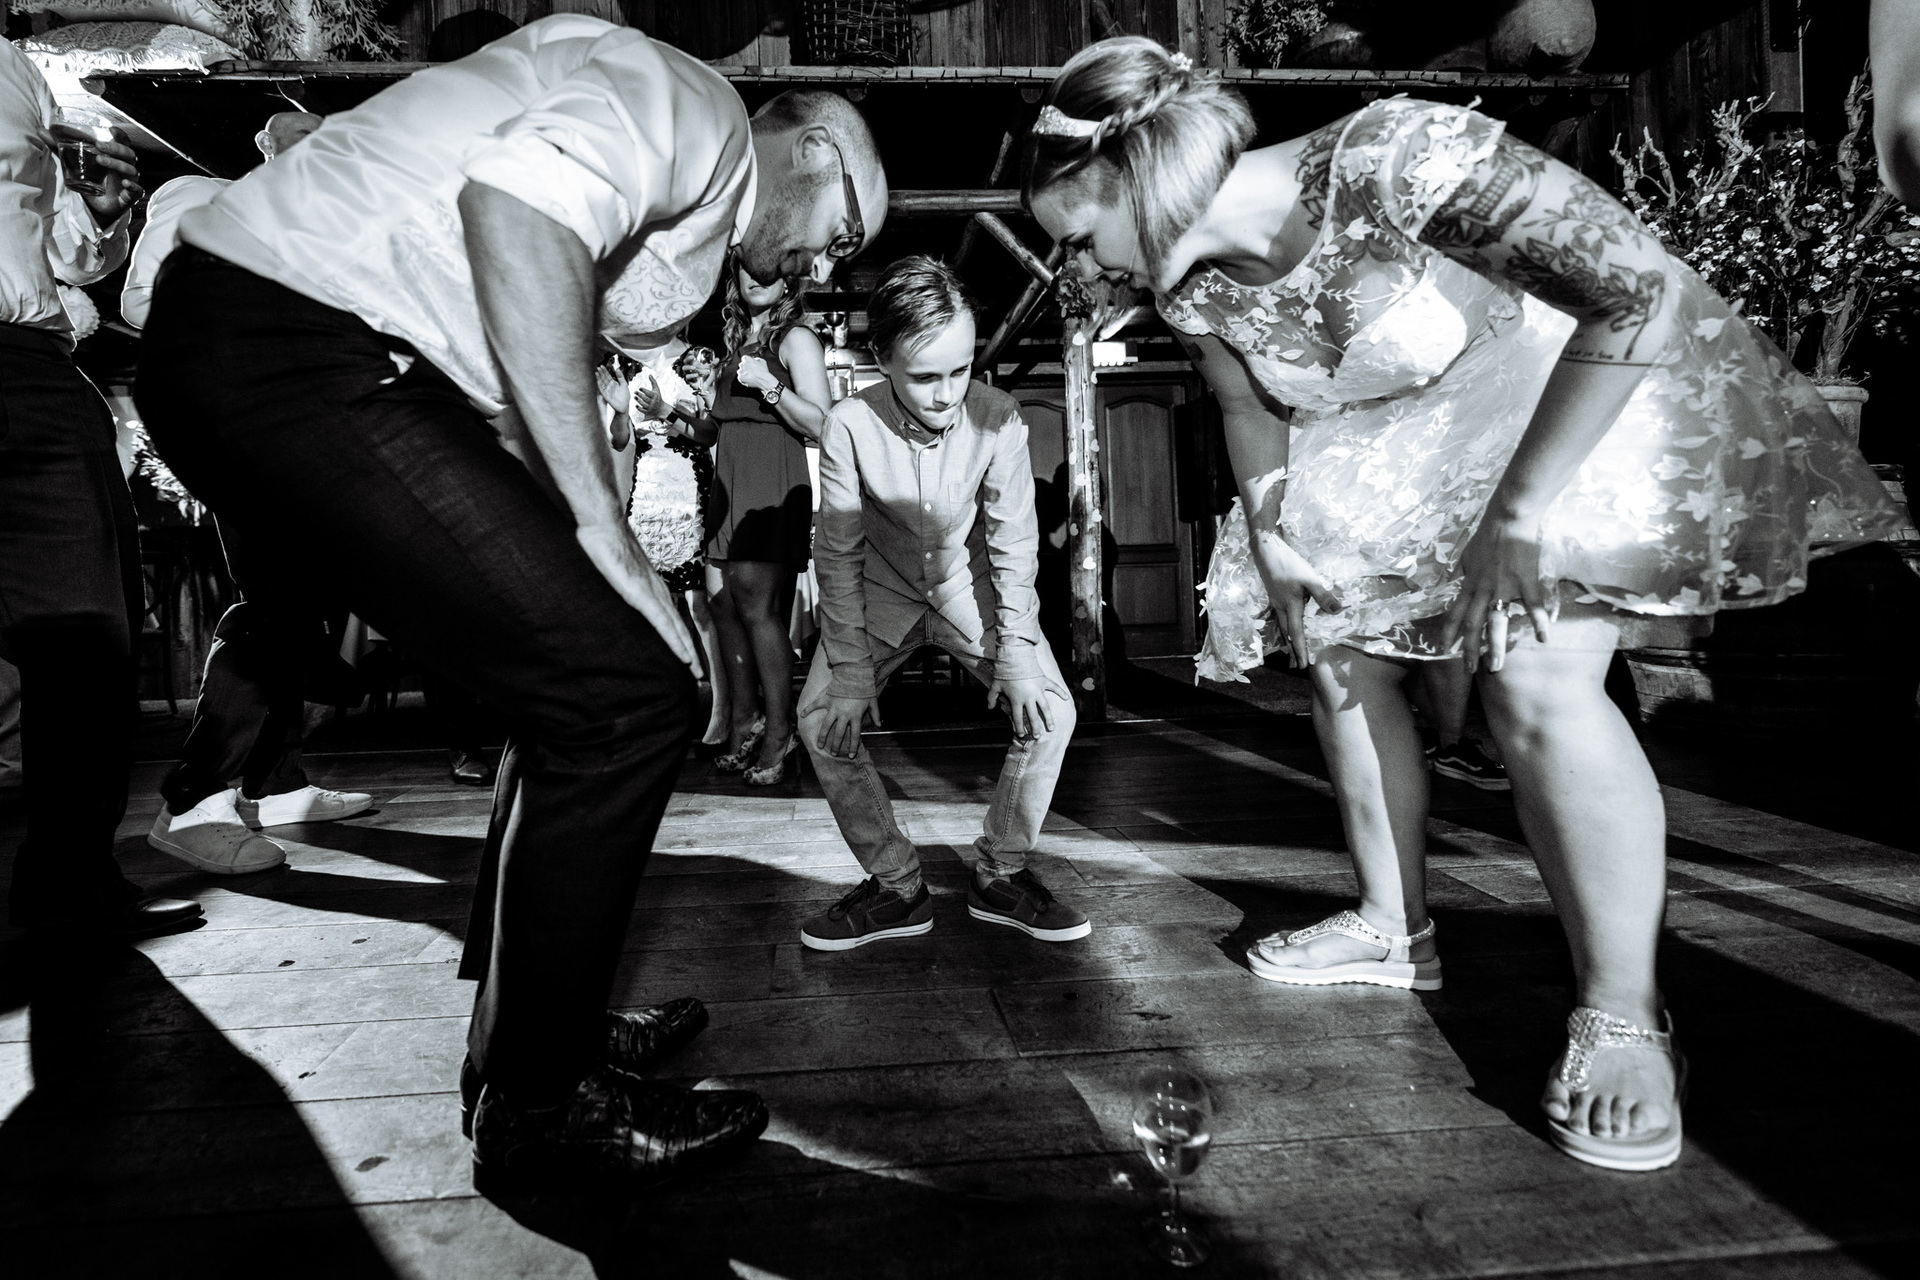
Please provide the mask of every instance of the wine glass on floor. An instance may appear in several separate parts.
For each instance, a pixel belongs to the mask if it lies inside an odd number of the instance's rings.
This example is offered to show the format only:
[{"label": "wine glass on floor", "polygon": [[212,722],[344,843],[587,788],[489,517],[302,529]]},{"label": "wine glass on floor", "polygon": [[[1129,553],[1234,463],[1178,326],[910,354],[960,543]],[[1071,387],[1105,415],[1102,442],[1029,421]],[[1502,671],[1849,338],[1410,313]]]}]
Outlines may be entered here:
[{"label": "wine glass on floor", "polygon": [[1168,1207],[1150,1220],[1148,1246],[1155,1255],[1177,1267],[1196,1267],[1207,1260],[1208,1252],[1196,1226],[1180,1211],[1179,1183],[1196,1172],[1211,1140],[1212,1105],[1207,1088],[1197,1075],[1174,1064],[1159,1064],[1140,1071],[1134,1091],[1133,1129],[1151,1165],[1168,1183]]}]

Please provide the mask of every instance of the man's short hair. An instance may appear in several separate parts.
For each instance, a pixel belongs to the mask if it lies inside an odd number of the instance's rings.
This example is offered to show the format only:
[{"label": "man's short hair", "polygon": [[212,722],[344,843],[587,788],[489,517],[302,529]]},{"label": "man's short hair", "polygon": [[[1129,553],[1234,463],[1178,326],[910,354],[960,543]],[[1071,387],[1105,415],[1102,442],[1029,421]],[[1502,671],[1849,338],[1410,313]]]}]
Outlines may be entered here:
[{"label": "man's short hair", "polygon": [[868,123],[858,109],[842,95],[827,90],[796,89],[784,92],[767,101],[752,115],[752,126],[756,132],[778,135],[816,124],[825,126],[834,136],[856,178],[869,177],[882,171],[880,155]]}]

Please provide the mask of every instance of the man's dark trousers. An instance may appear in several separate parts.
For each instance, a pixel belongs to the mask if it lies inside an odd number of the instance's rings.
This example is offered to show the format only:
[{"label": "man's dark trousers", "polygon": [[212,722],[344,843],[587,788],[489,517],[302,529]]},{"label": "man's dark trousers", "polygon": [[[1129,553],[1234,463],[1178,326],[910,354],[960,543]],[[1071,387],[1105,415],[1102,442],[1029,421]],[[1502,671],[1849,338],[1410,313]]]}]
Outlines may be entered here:
[{"label": "man's dark trousers", "polygon": [[15,862],[9,909],[14,924],[40,924],[112,913],[140,896],[119,870],[113,856],[114,833],[125,811],[135,712],[132,643],[144,607],[135,515],[115,450],[112,415],[98,392],[74,364],[66,341],[44,331],[0,324],[0,651],[21,673],[21,744],[26,786],[27,833]]},{"label": "man's dark trousers", "polygon": [[496,443],[483,417],[448,378],[422,358],[402,374],[390,354],[397,344],[358,320],[195,249],[179,249],[162,268],[144,341],[136,399],[162,457],[272,571],[256,573],[249,604],[284,617],[311,604],[279,596],[282,584],[309,583],[347,605],[434,671],[475,692],[509,720],[516,767],[504,772],[489,843],[498,853],[495,876],[483,875],[462,973],[481,981],[468,1041],[475,1064],[489,1083],[536,1105],[559,1100],[604,1057],[606,1006],[643,867],[691,737],[696,700],[692,676],[645,620],[607,584],[577,544],[572,516]]}]

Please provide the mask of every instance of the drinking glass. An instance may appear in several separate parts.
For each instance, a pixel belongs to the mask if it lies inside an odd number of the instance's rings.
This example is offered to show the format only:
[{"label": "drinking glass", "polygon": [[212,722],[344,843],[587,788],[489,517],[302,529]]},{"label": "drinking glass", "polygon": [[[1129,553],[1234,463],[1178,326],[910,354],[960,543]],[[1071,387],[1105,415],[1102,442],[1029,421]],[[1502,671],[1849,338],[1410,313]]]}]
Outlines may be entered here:
[{"label": "drinking glass", "polygon": [[1137,1078],[1133,1101],[1133,1129],[1151,1165],[1169,1185],[1167,1207],[1148,1222],[1148,1246],[1156,1256],[1177,1267],[1193,1267],[1205,1262],[1209,1254],[1197,1226],[1180,1211],[1179,1183],[1197,1171],[1210,1143],[1212,1107],[1207,1087],[1194,1073],[1175,1065],[1165,1064],[1144,1069]]},{"label": "drinking glass", "polygon": [[92,195],[103,195],[110,172],[100,160],[99,142],[116,140],[112,128],[99,118],[86,112],[57,109],[51,127],[57,156],[62,166],[67,186],[76,191]]}]

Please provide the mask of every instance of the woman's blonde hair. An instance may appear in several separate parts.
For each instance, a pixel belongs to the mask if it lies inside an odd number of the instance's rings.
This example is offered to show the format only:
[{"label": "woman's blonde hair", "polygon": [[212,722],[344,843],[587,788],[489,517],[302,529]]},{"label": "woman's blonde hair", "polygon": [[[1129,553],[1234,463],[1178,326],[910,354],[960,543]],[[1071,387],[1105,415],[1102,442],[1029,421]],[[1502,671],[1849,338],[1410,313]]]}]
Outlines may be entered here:
[{"label": "woman's blonde hair", "polygon": [[1119,37],[1098,42],[1071,58],[1049,90],[1044,103],[1072,119],[1094,123],[1090,136],[1070,137],[1030,134],[1024,156],[1023,199],[1029,204],[1041,190],[1083,174],[1098,182],[1097,198],[1112,201],[1116,181],[1133,210],[1147,266],[1154,269],[1203,212],[1256,132],[1252,117],[1241,94],[1215,79],[1196,79],[1188,65],[1157,42],[1143,37]]}]

